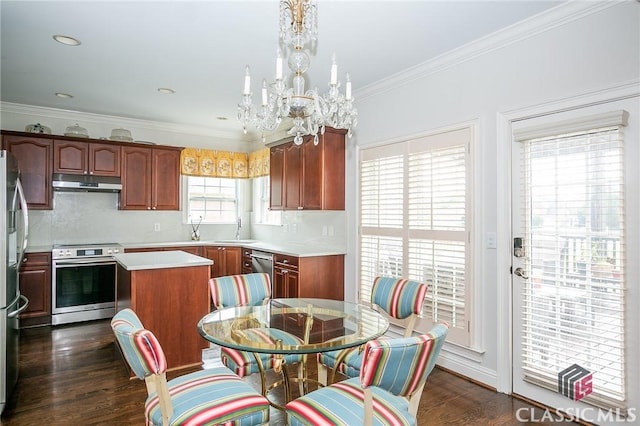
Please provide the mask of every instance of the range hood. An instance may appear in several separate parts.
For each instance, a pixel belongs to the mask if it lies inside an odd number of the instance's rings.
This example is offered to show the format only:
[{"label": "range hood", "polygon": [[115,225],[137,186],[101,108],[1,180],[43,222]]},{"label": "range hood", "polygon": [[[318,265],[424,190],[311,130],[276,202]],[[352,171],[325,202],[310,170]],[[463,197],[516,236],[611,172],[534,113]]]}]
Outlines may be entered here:
[{"label": "range hood", "polygon": [[54,191],[68,191],[91,192],[120,192],[122,188],[121,178],[117,177],[111,177],[88,175],[62,174],[55,173],[53,176],[52,184]]}]

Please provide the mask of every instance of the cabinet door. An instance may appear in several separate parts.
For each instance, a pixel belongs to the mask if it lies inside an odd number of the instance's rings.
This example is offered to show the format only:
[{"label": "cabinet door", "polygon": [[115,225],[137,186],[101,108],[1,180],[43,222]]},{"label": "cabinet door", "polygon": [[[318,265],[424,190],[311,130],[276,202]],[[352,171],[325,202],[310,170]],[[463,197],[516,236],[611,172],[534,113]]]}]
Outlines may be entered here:
[{"label": "cabinet door", "polygon": [[323,210],[345,210],[345,149],[344,134],[329,128],[321,137],[318,145],[313,145],[313,137],[306,138],[302,146],[302,160],[301,183],[302,199],[301,204],[304,209]]},{"label": "cabinet door", "polygon": [[295,145],[294,143],[285,144],[284,177],[284,194],[285,202],[284,209],[288,209],[293,210],[302,208],[301,199],[301,189],[302,149],[301,145]]},{"label": "cabinet door", "polygon": [[225,260],[224,265],[225,266],[224,275],[234,275],[242,273],[242,249],[239,247],[225,247],[223,252]]},{"label": "cabinet door", "polygon": [[179,210],[180,206],[180,151],[174,150],[153,149],[152,152],[152,209],[157,210]]},{"label": "cabinet door", "polygon": [[222,263],[221,259],[222,259],[220,247],[214,247],[204,247],[204,257],[205,257],[213,261],[213,264],[210,269],[211,271],[211,277],[215,277],[224,276],[221,274],[222,268]]},{"label": "cabinet door", "polygon": [[54,140],[54,173],[79,174],[88,174],[88,166],[87,162],[88,156],[88,143],[84,142]]},{"label": "cabinet door", "polygon": [[17,159],[21,174],[21,179],[29,209],[52,210],[52,158],[53,140],[49,139],[32,137],[12,136],[3,136],[3,144],[4,148],[13,153]]},{"label": "cabinet door", "polygon": [[121,167],[122,185],[123,187],[120,194],[120,208],[128,210],[146,210],[151,209],[151,152],[150,148],[125,146],[121,148],[122,163]]},{"label": "cabinet door", "polygon": [[294,298],[298,297],[298,272],[287,268],[275,267],[274,270],[273,298]]},{"label": "cabinet door", "polygon": [[50,253],[42,252],[44,253],[27,253],[23,260],[19,274],[19,280],[20,290],[23,295],[29,299],[29,304],[26,310],[20,314],[21,326],[28,326],[50,324],[51,320],[51,266]]},{"label": "cabinet door", "polygon": [[90,143],[88,153],[89,173],[101,176],[113,176],[117,177],[121,175],[120,164],[120,146],[107,144]]},{"label": "cabinet door", "polygon": [[282,210],[284,207],[284,146],[277,146],[270,149],[270,208],[273,210]]}]

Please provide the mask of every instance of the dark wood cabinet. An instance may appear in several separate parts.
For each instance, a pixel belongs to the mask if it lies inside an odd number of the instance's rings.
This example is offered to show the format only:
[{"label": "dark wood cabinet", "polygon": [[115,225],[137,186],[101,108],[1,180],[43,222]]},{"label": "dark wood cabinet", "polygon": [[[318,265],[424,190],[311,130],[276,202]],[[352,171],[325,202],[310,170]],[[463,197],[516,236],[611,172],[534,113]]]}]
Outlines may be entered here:
[{"label": "dark wood cabinet", "polygon": [[292,142],[270,148],[270,193],[271,197],[270,208],[276,210],[294,210],[298,209],[317,210],[344,210],[345,206],[345,132],[328,128],[320,138],[318,145],[314,145],[312,136],[306,137],[301,145],[296,145]]},{"label": "dark wood cabinet", "polygon": [[58,140],[54,140],[54,173],[81,174],[85,174],[103,176],[120,176],[121,172],[120,167],[120,145],[113,144],[81,142],[77,141]]},{"label": "dark wood cabinet", "polygon": [[3,147],[10,152],[17,158],[19,167],[21,174],[21,179],[29,209],[34,210],[51,210],[53,205],[52,170],[53,140],[49,138],[35,137],[16,135],[3,135]]},{"label": "dark wood cabinet", "polygon": [[28,307],[20,315],[20,326],[25,327],[51,324],[51,254],[48,252],[40,252],[36,253],[26,253],[21,265],[19,273],[19,283],[20,291],[29,301]]},{"label": "dark wood cabinet", "polygon": [[204,257],[213,260],[213,264],[211,268],[211,277],[217,277],[230,275],[234,275],[242,273],[242,247],[220,246],[206,246],[204,249]]},{"label": "dark wood cabinet", "polygon": [[180,202],[180,148],[174,149],[122,146],[122,166],[121,170],[123,188],[120,195],[120,208],[126,210],[179,210]]},{"label": "dark wood cabinet", "polygon": [[243,248],[241,249],[242,253],[242,255],[241,262],[242,260],[241,273],[244,274],[248,274],[253,272],[251,253],[252,255],[252,249],[247,248]]},{"label": "dark wood cabinet", "polygon": [[284,160],[285,146],[283,145],[270,148],[270,208],[273,210],[283,210],[285,205],[284,182]]},{"label": "dark wood cabinet", "polygon": [[294,298],[298,297],[321,298],[344,300],[344,255],[300,257],[278,254],[274,254],[274,271],[273,298]]}]

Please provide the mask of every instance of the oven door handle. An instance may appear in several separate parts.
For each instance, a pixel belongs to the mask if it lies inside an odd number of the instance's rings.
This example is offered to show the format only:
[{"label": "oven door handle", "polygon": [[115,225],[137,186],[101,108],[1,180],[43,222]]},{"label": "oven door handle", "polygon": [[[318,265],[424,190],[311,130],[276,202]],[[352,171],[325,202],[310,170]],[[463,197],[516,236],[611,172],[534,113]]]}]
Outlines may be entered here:
[{"label": "oven door handle", "polygon": [[113,260],[97,261],[94,259],[88,259],[86,260],[73,260],[71,261],[67,260],[61,261],[54,261],[54,268],[61,268],[79,266],[92,266],[107,265],[111,264],[115,265],[117,263]]}]

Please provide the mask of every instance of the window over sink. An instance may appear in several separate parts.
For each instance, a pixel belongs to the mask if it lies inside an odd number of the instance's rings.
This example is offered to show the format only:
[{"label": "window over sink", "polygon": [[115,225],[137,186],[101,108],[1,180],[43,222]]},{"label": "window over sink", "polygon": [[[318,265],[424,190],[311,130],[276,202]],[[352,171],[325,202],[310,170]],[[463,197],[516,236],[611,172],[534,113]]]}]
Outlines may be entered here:
[{"label": "window over sink", "polygon": [[236,223],[239,213],[238,201],[240,197],[240,186],[237,179],[229,178],[197,177],[187,176],[187,217],[195,222],[202,218],[202,223],[207,224],[221,224]]}]

